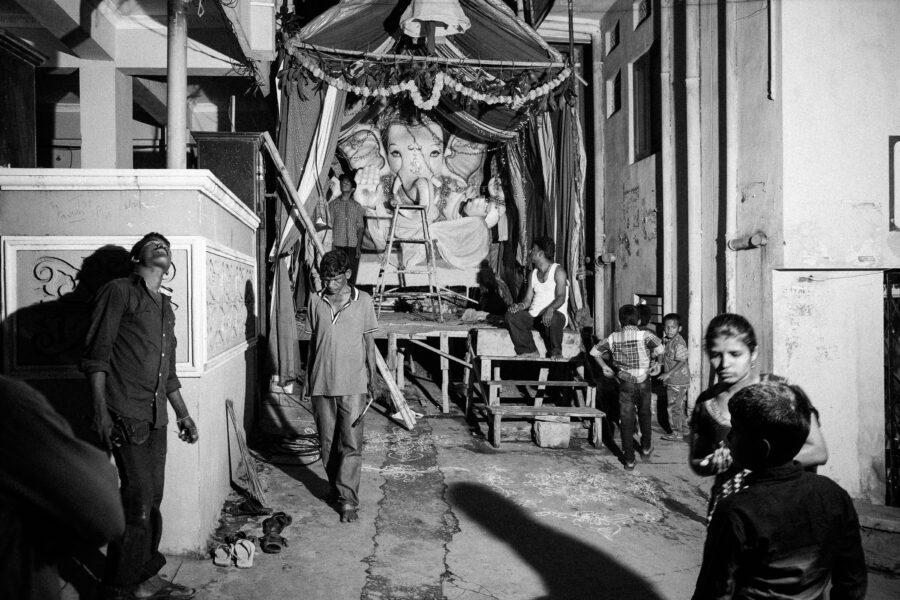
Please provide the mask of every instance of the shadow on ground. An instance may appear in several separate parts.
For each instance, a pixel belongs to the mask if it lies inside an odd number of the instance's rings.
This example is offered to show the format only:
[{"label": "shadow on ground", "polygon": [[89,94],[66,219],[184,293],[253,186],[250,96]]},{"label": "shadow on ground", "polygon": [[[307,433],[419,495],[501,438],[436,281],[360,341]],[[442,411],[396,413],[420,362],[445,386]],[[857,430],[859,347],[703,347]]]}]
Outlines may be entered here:
[{"label": "shadow on ground", "polygon": [[546,526],[501,495],[482,485],[470,483],[458,483],[449,485],[448,498],[454,509],[460,510],[490,533],[510,546],[543,578],[548,592],[542,599],[585,598],[596,597],[601,590],[604,597],[626,597],[656,600],[662,598],[645,580],[608,554]]}]

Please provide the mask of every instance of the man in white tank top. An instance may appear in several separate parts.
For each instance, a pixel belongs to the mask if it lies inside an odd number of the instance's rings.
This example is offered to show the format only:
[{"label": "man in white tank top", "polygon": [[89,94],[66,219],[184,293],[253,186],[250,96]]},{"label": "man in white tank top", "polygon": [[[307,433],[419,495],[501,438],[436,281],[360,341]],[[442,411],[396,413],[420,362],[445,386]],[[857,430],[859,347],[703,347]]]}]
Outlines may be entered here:
[{"label": "man in white tank top", "polygon": [[568,287],[566,273],[562,266],[553,262],[555,254],[555,243],[550,237],[539,237],[534,240],[530,253],[530,259],[535,268],[532,272],[523,301],[511,304],[506,315],[506,321],[517,356],[540,356],[533,340],[532,330],[536,329],[540,332],[548,349],[549,357],[560,357],[562,353],[562,344],[563,330],[567,322]]}]

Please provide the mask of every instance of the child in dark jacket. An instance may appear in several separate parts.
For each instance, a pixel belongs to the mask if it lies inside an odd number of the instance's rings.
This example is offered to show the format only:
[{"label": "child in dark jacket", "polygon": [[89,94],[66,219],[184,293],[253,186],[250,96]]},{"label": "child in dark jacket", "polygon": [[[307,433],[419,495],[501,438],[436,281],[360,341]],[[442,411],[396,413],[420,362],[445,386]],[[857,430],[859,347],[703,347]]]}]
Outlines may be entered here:
[{"label": "child in dark jacket", "polygon": [[752,471],[745,479],[746,487],[720,501],[708,529],[701,568],[693,598],[697,600],[735,598],[820,598],[831,584],[831,600],[865,598],[867,575],[857,516],[849,495],[829,478],[807,472],[792,460],[807,438],[810,420],[808,405],[798,401],[799,388],[778,382],[753,384],[740,390],[729,401],[732,428],[728,438],[734,462]]}]

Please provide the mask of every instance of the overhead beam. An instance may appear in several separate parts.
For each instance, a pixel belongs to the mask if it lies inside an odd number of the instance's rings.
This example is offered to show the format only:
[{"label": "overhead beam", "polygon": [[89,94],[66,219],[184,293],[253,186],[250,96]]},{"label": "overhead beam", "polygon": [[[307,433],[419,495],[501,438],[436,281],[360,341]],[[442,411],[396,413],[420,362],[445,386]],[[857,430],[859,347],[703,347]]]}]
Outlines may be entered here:
[{"label": "overhead beam", "polygon": [[138,77],[133,77],[133,101],[152,118],[155,122],[161,126],[165,126],[168,122],[167,106],[166,102],[167,94],[167,84],[164,82]]},{"label": "overhead beam", "polygon": [[107,6],[97,1],[85,0],[16,0],[20,7],[27,12],[43,27],[70,49],[74,55],[82,59],[93,60],[115,60],[116,31],[114,24],[110,21]]}]

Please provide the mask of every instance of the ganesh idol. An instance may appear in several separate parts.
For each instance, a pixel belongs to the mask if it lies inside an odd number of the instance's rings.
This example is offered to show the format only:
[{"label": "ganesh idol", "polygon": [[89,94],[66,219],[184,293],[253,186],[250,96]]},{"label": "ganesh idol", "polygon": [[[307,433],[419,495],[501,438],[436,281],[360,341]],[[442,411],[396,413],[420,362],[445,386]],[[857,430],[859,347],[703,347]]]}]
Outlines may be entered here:
[{"label": "ganesh idol", "polygon": [[[374,249],[382,252],[386,245],[394,206],[415,204],[423,206],[431,236],[441,257],[456,269],[476,269],[489,252],[490,230],[506,213],[500,178],[494,177],[489,180],[487,198],[480,193],[487,145],[452,135],[447,136],[440,125],[423,113],[403,113],[389,106],[374,123],[357,124],[342,136],[337,147],[355,173],[357,187],[354,198],[366,209],[368,236]],[[394,237],[406,239],[424,237],[420,211],[400,210]],[[407,267],[423,263],[426,257],[423,244],[401,244],[402,260]]]}]

